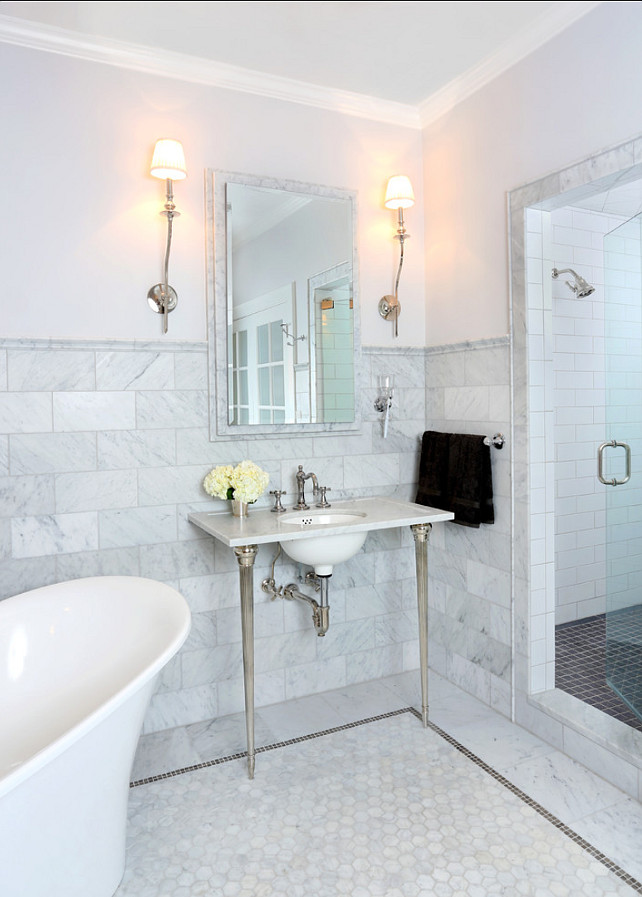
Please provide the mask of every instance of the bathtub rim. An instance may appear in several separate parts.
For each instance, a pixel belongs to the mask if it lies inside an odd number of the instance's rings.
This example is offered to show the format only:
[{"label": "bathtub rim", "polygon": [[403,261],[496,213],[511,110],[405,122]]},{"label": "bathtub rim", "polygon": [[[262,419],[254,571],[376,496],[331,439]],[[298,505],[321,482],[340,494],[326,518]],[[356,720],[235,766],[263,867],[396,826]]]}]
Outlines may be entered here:
[{"label": "bathtub rim", "polygon": [[0,798],[34,775],[109,716],[116,708],[138,692],[147,682],[157,676],[168,662],[181,649],[191,629],[191,612],[185,599],[177,589],[163,582],[144,577],[126,576],[97,576],[74,579],[47,585],[12,596],[0,602],[0,611],[5,602],[15,602],[48,592],[64,591],[64,586],[73,585],[77,587],[100,584],[100,591],[110,588],[134,588],[143,584],[146,589],[153,588],[165,593],[181,612],[180,624],[170,643],[145,667],[124,686],[119,689],[81,720],[0,778]]}]

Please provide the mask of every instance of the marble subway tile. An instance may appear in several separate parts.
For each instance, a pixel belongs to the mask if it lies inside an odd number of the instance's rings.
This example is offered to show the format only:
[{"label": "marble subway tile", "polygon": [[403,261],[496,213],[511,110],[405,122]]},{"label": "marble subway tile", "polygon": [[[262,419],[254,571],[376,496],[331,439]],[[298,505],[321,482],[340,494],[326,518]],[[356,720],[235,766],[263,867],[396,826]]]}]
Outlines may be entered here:
[{"label": "marble subway tile", "polygon": [[0,433],[46,433],[52,430],[53,425],[51,393],[43,393],[34,392],[30,393],[0,393]]},{"label": "marble subway tile", "polygon": [[209,648],[217,644],[217,613],[213,612],[200,612],[198,613],[192,613],[191,622],[191,628],[183,649],[187,653],[191,651]]},{"label": "marble subway tile", "polygon": [[177,503],[197,502],[205,500],[207,496],[202,487],[202,481],[207,472],[207,468],[202,466],[191,467],[141,468],[138,473],[139,502],[141,506],[161,505],[171,503]]},{"label": "marble subway tile", "polygon": [[160,429],[158,430],[134,431],[120,430],[98,432],[97,440],[98,469],[107,470],[174,466],[177,462],[176,443],[176,431],[172,429]]},{"label": "marble subway tile", "polygon": [[344,459],[344,479],[347,489],[354,488],[378,486],[389,486],[398,484],[400,475],[399,455],[395,454],[386,454],[385,459],[378,455],[370,455],[348,456]]},{"label": "marble subway tile", "polygon": [[6,391],[8,386],[7,365],[7,350],[0,349],[0,391]]},{"label": "marble subway tile", "polygon": [[218,712],[216,689],[209,684],[204,686],[183,689],[179,692],[158,693],[152,697],[144,722],[143,732],[155,732],[188,724],[200,720],[209,720],[216,716]]},{"label": "marble subway tile", "polygon": [[250,452],[247,440],[210,442],[208,427],[190,427],[176,429],[177,464],[182,465],[190,465],[201,464],[213,467],[219,464],[226,464],[233,463],[235,459],[242,460],[250,457]]},{"label": "marble subway tile", "polygon": [[49,514],[54,512],[55,508],[54,477],[47,475],[36,475],[32,476],[20,476],[0,477],[0,517],[18,517]]},{"label": "marble subway tile", "polygon": [[99,430],[131,430],[135,425],[135,401],[133,393],[121,392],[84,392],[72,393],[58,392],[53,394],[53,414],[54,430],[60,432],[73,432]]},{"label": "marble subway tile", "polygon": [[41,433],[37,435],[27,434],[16,434],[9,437],[11,450],[11,475],[58,473],[70,471],[95,471],[97,462],[96,437],[94,433]]},{"label": "marble subway tile", "polygon": [[176,507],[172,505],[139,508],[135,507],[100,511],[98,517],[101,548],[113,548],[144,545],[154,545],[177,541],[177,522]]},{"label": "marble subway tile", "polygon": [[214,610],[221,608],[237,608],[240,616],[239,577],[237,570],[232,572],[193,576],[188,574],[180,577],[179,590],[188,603],[193,613]]},{"label": "marble subway tile", "polygon": [[272,671],[278,669],[286,669],[296,664],[310,663],[316,661],[316,641],[318,637],[313,628],[304,630],[286,633],[280,636],[272,636],[255,640],[255,667],[258,672]]},{"label": "marble subway tile", "polygon": [[136,393],[136,421],[139,429],[152,429],[196,427],[206,427],[208,423],[208,409],[207,392],[203,390],[176,390],[169,392],[141,391]]},{"label": "marble subway tile", "polygon": [[110,352],[96,352],[96,390],[172,390],[174,386],[174,360],[171,353],[159,353],[140,351],[114,351]]},{"label": "marble subway tile", "polygon": [[45,555],[56,555],[70,552],[91,550],[98,548],[97,515],[93,512],[86,513],[56,514],[33,517],[13,517],[12,522],[12,549],[15,558],[39,557]]},{"label": "marble subway tile", "polygon": [[509,382],[509,347],[507,343],[505,346],[495,346],[463,353],[465,361],[465,385],[476,386],[480,385],[491,386],[507,386]]},{"label": "marble subway tile", "polygon": [[136,473],[132,471],[96,471],[89,473],[64,473],[55,475],[56,513],[69,513],[79,511],[99,511],[104,509],[133,506],[137,503],[137,486]]},{"label": "marble subway tile", "polygon": [[13,596],[39,587],[57,582],[58,578],[56,572],[56,557],[41,557],[36,560],[30,558],[24,559],[5,559],[0,565],[0,599]]},{"label": "marble subway tile", "polygon": [[8,389],[12,391],[63,391],[92,390],[95,386],[95,357],[93,351],[81,351],[58,349],[10,349],[7,353],[8,375]]},{"label": "marble subway tile", "polygon": [[122,576],[140,576],[139,552],[137,547],[127,548],[77,552],[70,554],[60,554],[56,556],[57,581],[65,581],[84,577],[117,575]]},{"label": "marble subway tile", "polygon": [[316,642],[317,656],[323,660],[367,650],[375,647],[375,619],[370,618],[341,623],[331,623],[328,633]]},{"label": "marble subway tile", "polygon": [[465,420],[474,423],[486,422],[490,417],[490,392],[488,387],[484,386],[473,387],[469,386],[466,387],[446,387],[444,391],[444,405],[447,417],[451,420]]},{"label": "marble subway tile", "polygon": [[9,436],[0,436],[0,478],[9,474]]},{"label": "marble subway tile", "polygon": [[242,677],[242,649],[240,643],[232,643],[226,645],[210,647],[181,653],[182,663],[182,678],[183,688],[190,688],[203,685],[216,683],[224,680]]},{"label": "marble subway tile", "polygon": [[162,580],[203,574],[210,574],[214,572],[214,562],[213,539],[208,538],[201,540],[140,546],[140,553],[141,575]]},{"label": "marble subway tile", "polygon": [[318,660],[313,663],[293,665],[285,668],[285,691],[286,699],[294,699],[304,696],[340,687],[346,685],[346,659],[343,655],[327,659]]},{"label": "marble subway tile", "polygon": [[205,349],[201,352],[174,352],[174,376],[176,389],[185,390],[208,390],[208,369],[207,354]]},{"label": "marble subway tile", "polygon": [[351,684],[384,677],[402,672],[403,668],[403,646],[398,644],[373,648],[373,649],[346,656],[346,683]]},{"label": "marble subway tile", "polygon": [[381,551],[375,555],[375,582],[378,584],[391,581],[398,582],[411,577],[415,575],[416,565],[414,551],[408,547],[390,551]]},{"label": "marble subway tile", "polygon": [[417,613],[401,611],[400,612],[388,614],[376,617],[374,621],[375,633],[375,646],[381,646],[417,640],[418,626]]},{"label": "marble subway tile", "polygon": [[[285,684],[283,671],[277,671],[262,673],[255,676],[255,708],[261,708],[285,701]],[[219,682],[216,687],[220,714],[241,714],[244,720],[244,685],[242,677]],[[262,712],[260,709],[255,716],[255,736],[258,743],[262,743],[261,738],[265,725],[261,717]],[[266,743],[278,740],[281,736],[276,737],[270,732],[268,736],[262,740]],[[245,750],[245,732],[243,731],[239,740],[240,750]]]}]

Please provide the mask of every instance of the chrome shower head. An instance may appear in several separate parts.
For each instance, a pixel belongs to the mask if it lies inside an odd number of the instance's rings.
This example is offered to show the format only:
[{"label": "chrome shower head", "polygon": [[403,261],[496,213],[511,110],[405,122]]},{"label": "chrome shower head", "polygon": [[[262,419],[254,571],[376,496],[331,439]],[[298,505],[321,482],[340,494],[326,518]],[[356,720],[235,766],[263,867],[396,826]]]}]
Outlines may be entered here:
[{"label": "chrome shower head", "polygon": [[555,280],[560,274],[568,273],[572,274],[575,280],[575,283],[571,283],[570,281],[566,281],[567,286],[575,293],[578,298],[584,298],[590,295],[595,291],[595,287],[591,285],[582,277],[573,270],[569,268],[565,269],[552,268],[552,276]]}]

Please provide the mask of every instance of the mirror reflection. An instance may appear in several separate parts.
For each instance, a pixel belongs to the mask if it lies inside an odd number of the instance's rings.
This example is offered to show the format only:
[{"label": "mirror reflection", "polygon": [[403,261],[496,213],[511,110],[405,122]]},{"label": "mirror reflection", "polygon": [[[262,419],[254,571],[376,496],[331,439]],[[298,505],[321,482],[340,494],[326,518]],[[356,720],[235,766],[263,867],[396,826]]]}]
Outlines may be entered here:
[{"label": "mirror reflection", "polygon": [[344,429],[355,422],[355,358],[358,342],[355,332],[356,301],[354,282],[354,196],[348,192],[290,182],[286,183],[214,172],[215,262],[218,395],[224,388],[225,408],[218,404],[218,432],[242,432],[241,428],[259,428],[261,432],[284,426],[289,433],[292,425],[333,425]]}]

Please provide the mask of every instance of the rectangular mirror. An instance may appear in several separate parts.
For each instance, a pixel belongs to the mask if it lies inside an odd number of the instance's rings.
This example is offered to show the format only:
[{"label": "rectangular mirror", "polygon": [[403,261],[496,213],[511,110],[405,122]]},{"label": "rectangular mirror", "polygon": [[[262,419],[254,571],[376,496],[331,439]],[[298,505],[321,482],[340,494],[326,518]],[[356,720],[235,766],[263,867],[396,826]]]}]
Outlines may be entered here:
[{"label": "rectangular mirror", "polygon": [[356,193],[304,183],[211,170],[207,172],[210,408],[211,438],[287,433],[355,430],[359,425],[358,404],[355,391],[360,353],[356,247]]}]

